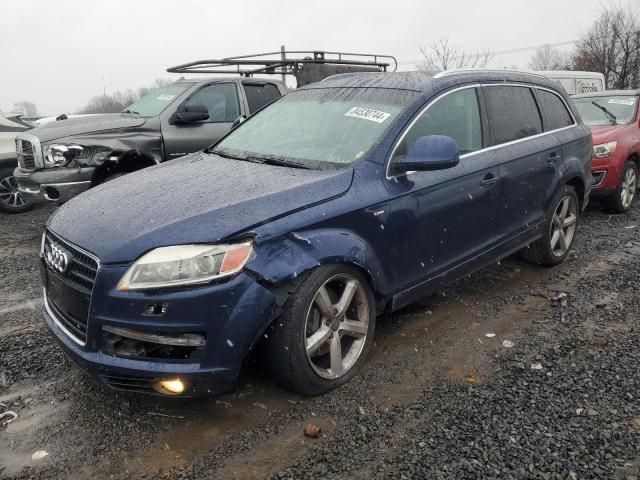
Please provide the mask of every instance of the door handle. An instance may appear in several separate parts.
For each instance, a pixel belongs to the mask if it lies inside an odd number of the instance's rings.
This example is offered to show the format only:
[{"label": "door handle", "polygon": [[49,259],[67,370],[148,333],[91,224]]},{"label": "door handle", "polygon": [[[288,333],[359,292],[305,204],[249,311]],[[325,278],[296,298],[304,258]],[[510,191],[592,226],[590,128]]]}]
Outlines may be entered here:
[{"label": "door handle", "polygon": [[481,186],[486,189],[489,189],[495,186],[498,180],[499,179],[492,174],[486,174],[484,178],[481,183]]}]

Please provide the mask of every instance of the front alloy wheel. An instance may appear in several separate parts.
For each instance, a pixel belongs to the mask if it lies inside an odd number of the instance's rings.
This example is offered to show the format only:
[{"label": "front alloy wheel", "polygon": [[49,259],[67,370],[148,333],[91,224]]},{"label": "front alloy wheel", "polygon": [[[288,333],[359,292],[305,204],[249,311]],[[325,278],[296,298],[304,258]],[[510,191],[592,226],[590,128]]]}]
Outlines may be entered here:
[{"label": "front alloy wheel", "polygon": [[637,177],[636,173],[634,169],[628,169],[625,174],[622,185],[621,197],[621,201],[624,208],[627,209],[630,207],[636,192],[637,188]]},{"label": "front alloy wheel", "polygon": [[638,188],[638,169],[636,165],[633,161],[628,161],[625,165],[617,189],[610,196],[606,197],[605,201],[610,210],[616,213],[624,213],[630,209]]},{"label": "front alloy wheel", "polygon": [[263,359],[272,376],[286,387],[303,395],[318,395],[331,390],[349,381],[363,365],[372,342],[375,326],[375,299],[367,278],[357,269],[348,265],[337,264],[318,267],[306,276],[286,303],[282,313],[275,321],[267,333],[263,351]]},{"label": "front alloy wheel", "polygon": [[361,354],[367,339],[369,319],[369,307],[365,291],[358,279],[348,274],[339,274],[330,278],[318,289],[307,314],[305,329],[305,348],[307,358],[312,368],[321,378],[336,379],[344,375],[355,365]]},{"label": "front alloy wheel", "polygon": [[10,172],[5,172],[6,177],[0,174],[0,210],[9,213],[22,213],[32,208],[32,204],[27,200],[23,196],[18,189],[17,179]]}]

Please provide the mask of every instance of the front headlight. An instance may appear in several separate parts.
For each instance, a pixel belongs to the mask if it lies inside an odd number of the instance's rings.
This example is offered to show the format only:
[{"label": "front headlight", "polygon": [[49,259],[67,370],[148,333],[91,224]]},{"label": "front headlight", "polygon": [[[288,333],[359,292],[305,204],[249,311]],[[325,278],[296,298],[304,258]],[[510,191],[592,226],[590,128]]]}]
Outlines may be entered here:
[{"label": "front headlight", "polygon": [[43,155],[45,167],[63,167],[69,164],[73,159],[88,155],[88,153],[83,146],[72,144],[52,144],[44,146],[43,151]]},{"label": "front headlight", "polygon": [[250,259],[253,252],[253,248],[250,242],[230,245],[188,245],[163,247],[155,249],[143,256],[132,265],[117,285],[117,290],[122,291],[152,289],[207,283],[212,280],[230,276],[240,271]]},{"label": "front headlight", "polygon": [[617,146],[617,141],[596,145],[593,148],[593,158],[607,158],[613,155],[615,151]]}]

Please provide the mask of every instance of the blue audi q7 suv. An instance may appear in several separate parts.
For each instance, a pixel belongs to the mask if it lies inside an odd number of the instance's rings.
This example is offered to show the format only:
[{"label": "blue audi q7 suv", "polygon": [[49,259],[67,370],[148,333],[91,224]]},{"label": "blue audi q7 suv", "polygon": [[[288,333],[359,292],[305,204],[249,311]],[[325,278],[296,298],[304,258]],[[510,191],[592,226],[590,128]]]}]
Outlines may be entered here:
[{"label": "blue audi q7 suv", "polygon": [[516,252],[533,263],[552,266],[566,259],[574,240],[580,214],[587,204],[591,187],[591,136],[561,86],[538,75],[503,71],[466,71],[429,76],[421,73],[341,74],[294,91],[254,115],[208,149],[104,184],[69,201],[52,215],[44,231],[41,255],[44,290],[44,320],[66,353],[88,374],[116,389],[179,396],[214,395],[233,390],[248,354],[257,347],[266,368],[286,388],[308,395],[321,394],[350,380],[363,365],[372,342],[377,314],[398,309],[444,285]]}]

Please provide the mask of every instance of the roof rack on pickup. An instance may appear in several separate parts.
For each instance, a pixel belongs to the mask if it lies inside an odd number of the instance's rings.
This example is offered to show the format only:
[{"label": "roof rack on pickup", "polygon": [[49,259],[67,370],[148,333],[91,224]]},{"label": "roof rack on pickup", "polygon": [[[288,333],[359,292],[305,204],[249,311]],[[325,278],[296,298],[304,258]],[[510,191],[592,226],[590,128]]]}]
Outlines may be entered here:
[{"label": "roof rack on pickup", "polygon": [[238,74],[245,77],[250,77],[257,74],[280,75],[294,75],[300,87],[338,73],[359,72],[386,72],[391,67],[394,72],[397,68],[397,61],[394,56],[387,55],[321,51],[282,51],[230,57],[221,59],[201,60],[187,63],[167,68],[167,72],[173,73]]}]

